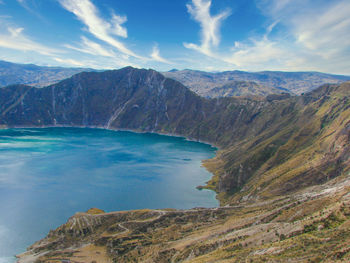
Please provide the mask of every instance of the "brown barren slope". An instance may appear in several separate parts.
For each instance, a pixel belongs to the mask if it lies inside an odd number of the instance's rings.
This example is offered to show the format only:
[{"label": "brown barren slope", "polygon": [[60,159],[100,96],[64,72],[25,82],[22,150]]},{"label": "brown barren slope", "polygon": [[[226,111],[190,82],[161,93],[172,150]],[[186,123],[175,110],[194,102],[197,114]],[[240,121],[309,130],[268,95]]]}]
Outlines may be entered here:
[{"label": "brown barren slope", "polygon": [[[239,98],[205,99],[197,96],[175,81],[166,79],[154,71],[136,70],[127,68],[120,72],[96,73],[84,73],[55,85],[40,90],[21,87],[10,87],[0,91],[0,101],[6,97],[0,118],[0,125],[41,127],[51,125],[74,126],[95,126],[113,129],[124,128],[139,131],[148,131],[181,135],[194,139],[208,141],[219,146],[220,150],[214,159],[206,161],[205,166],[215,175],[206,187],[216,190],[223,206],[219,208],[186,210],[147,210],[111,213],[78,213],[66,223],[29,248],[27,253],[20,256],[20,262],[59,262],[63,260],[75,262],[280,262],[290,260],[294,262],[345,262],[350,260],[349,206],[350,140],[350,82],[339,85],[325,85],[310,93],[300,96],[287,98],[280,95],[265,98]],[[68,102],[64,97],[71,98]],[[101,106],[101,99],[105,100]]]}]

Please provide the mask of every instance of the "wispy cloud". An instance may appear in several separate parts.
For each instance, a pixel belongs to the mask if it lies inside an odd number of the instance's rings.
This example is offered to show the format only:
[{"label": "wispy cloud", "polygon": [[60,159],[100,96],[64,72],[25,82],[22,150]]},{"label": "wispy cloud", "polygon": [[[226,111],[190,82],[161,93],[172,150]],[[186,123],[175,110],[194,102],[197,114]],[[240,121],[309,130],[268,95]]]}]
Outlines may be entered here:
[{"label": "wispy cloud", "polygon": [[264,37],[259,40],[252,39],[251,43],[247,44],[236,42],[231,55],[227,55],[222,58],[224,61],[232,64],[240,68],[249,68],[253,70],[263,69],[268,64],[271,70],[271,67],[277,68],[281,67],[281,63],[279,61],[280,57],[286,59],[287,54],[284,49],[280,47],[278,43],[271,41],[268,38]]},{"label": "wispy cloud", "polygon": [[118,56],[112,50],[104,48],[99,44],[86,38],[87,37],[82,36],[81,38],[81,42],[80,46],[65,44],[67,45],[63,45],[67,48],[92,55],[96,55],[100,56],[111,57],[115,58]]},{"label": "wispy cloud", "polygon": [[94,4],[89,0],[59,0],[62,6],[67,10],[72,13],[86,26],[88,31],[97,38],[107,43],[115,48],[125,55],[130,56],[141,59],[142,58],[126,47],[123,43],[116,39],[116,36],[124,38],[128,37],[127,36],[127,29],[123,25],[127,20],[125,16],[119,16],[113,13],[112,17],[111,22],[106,21],[100,16],[98,11]]},{"label": "wispy cloud", "polygon": [[163,63],[170,64],[174,64],[174,63],[162,57],[161,57],[158,45],[156,43],[153,47],[152,53],[151,54],[151,58],[155,61],[157,61]]},{"label": "wispy cloud", "polygon": [[[9,15],[0,15],[0,19],[3,20],[11,19],[13,17]],[[2,0],[0,0],[0,1],[1,1]]]},{"label": "wispy cloud", "polygon": [[296,38],[298,43],[300,43],[309,49],[317,52],[321,52],[325,57],[332,56],[332,54],[338,53],[350,47],[350,1],[346,0],[347,1],[341,1],[328,7],[320,12],[317,12],[320,10],[311,10],[308,15],[301,14],[297,14],[291,17],[291,21],[292,31]]},{"label": "wispy cloud", "polygon": [[33,51],[37,53],[39,53],[43,55],[47,55],[51,56],[57,54],[62,53],[62,51],[54,48],[48,47],[44,45],[32,40],[22,32],[25,30],[21,27],[16,27],[8,26],[5,33],[0,33],[0,47],[23,51]]},{"label": "wispy cloud", "polygon": [[218,50],[214,52],[212,48],[218,45],[220,40],[217,36],[220,27],[220,23],[229,13],[227,11],[217,15],[218,23],[210,14],[211,1],[197,0],[192,0],[192,4],[187,5],[188,10],[192,17],[201,24],[202,41],[200,46],[193,44],[185,44],[185,47],[194,49],[218,61],[219,69],[227,69],[229,64],[233,68],[253,70],[291,70],[295,71],[304,70],[312,70],[346,74],[350,73],[350,27],[350,2],[346,0],[323,1],[313,0],[256,0],[257,5],[270,23],[266,28],[265,33],[259,35],[253,34],[247,39],[236,41],[230,50]]},{"label": "wispy cloud", "polygon": [[284,50],[284,56],[279,59],[286,67],[296,69],[308,69],[342,73],[350,73],[350,66],[348,62],[350,59],[350,52],[349,48],[350,44],[350,2],[347,0],[321,1],[311,0],[306,1],[304,0],[260,0],[258,3],[261,10],[267,17],[273,20],[278,20],[280,24],[284,27],[284,31],[278,36],[274,38],[275,47],[278,46],[280,50]]},{"label": "wispy cloud", "polygon": [[38,5],[36,1],[37,0],[17,0],[18,3],[29,12],[34,15],[41,20],[47,22],[47,21],[44,17],[39,11],[38,13]]},{"label": "wispy cloud", "polygon": [[55,57],[57,58],[54,58],[54,60],[60,63],[67,65],[75,66],[79,67],[83,67],[86,65],[83,63],[73,59],[69,59],[59,58]]},{"label": "wispy cloud", "polygon": [[220,42],[220,34],[219,30],[222,22],[225,19],[230,15],[231,11],[228,9],[214,16],[210,15],[211,0],[192,0],[192,3],[186,5],[189,13],[191,14],[192,18],[200,24],[201,30],[201,44],[199,45],[191,43],[184,43],[185,48],[193,49],[202,53],[208,56],[213,56],[212,47],[217,47]]},{"label": "wispy cloud", "polygon": [[122,26],[123,24],[127,22],[127,17],[125,16],[119,16],[113,13],[111,21],[112,29],[112,33],[113,33],[118,36],[120,36],[124,38],[126,38],[128,37],[127,30],[126,28]]},{"label": "wispy cloud", "polygon": [[99,69],[112,69],[112,68],[128,66],[140,67],[140,66],[129,61],[127,56],[123,54],[119,53],[115,53],[114,51],[86,38],[87,37],[81,36],[81,43],[72,45],[66,44],[63,46],[69,49],[73,50],[90,55],[88,60],[79,61],[75,60],[71,61],[68,59],[54,59],[62,64],[66,64],[74,66],[81,66]]},{"label": "wispy cloud", "polygon": [[121,67],[132,66],[136,68],[141,68],[138,64],[132,63],[128,61],[121,59],[117,59],[110,57],[106,57],[98,56],[90,57],[74,56],[74,58],[70,58],[66,56],[63,56],[59,57],[54,57],[53,60],[57,62],[62,66],[75,67],[82,67],[87,68],[102,69],[102,70],[119,68]]},{"label": "wispy cloud", "polygon": [[[224,34],[221,39],[220,33],[223,23],[231,15],[230,6],[218,12],[213,12],[213,5],[221,0],[187,0],[187,14],[200,26],[198,30],[200,37],[197,44],[194,40],[179,44],[184,48],[174,48],[171,60],[161,56],[163,43],[171,40],[167,39],[154,39],[154,45],[152,51],[145,49],[143,56],[135,53],[128,39],[130,32],[126,28],[127,17],[113,11],[104,14],[97,6],[98,0],[55,0],[53,6],[57,4],[72,14],[71,18],[76,19],[81,23],[82,31],[74,32],[79,38],[63,43],[55,44],[34,31],[29,32],[25,24],[18,26],[12,22],[21,20],[16,15],[10,14],[0,15],[0,46],[2,59],[11,58],[17,61],[52,63],[56,65],[100,68],[113,68],[131,65],[138,67],[153,67],[164,70],[171,65],[175,63],[177,67],[219,71],[235,69],[260,71],[258,70],[313,70],[334,73],[350,74],[350,0],[254,0],[262,15],[258,20],[264,23],[265,31],[261,32],[261,24],[250,32],[244,32],[250,37],[230,40],[229,44]],[[39,12],[44,9],[42,1],[34,0],[14,0],[16,9],[23,8],[40,18],[42,17],[52,24],[56,16],[48,17],[48,13]],[[9,1],[0,0],[0,6],[8,5]],[[64,31],[57,33],[62,40]],[[243,36],[232,31],[231,38],[236,35]],[[222,1],[228,3],[232,1]]]}]

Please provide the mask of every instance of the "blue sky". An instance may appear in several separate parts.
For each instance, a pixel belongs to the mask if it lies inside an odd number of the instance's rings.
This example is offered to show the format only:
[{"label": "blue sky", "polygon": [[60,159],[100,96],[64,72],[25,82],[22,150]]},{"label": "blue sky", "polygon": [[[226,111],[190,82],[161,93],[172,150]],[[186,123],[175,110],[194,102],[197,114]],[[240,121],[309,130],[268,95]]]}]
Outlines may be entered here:
[{"label": "blue sky", "polygon": [[32,63],[40,65],[78,67],[88,67],[101,69],[120,68],[128,65],[165,71],[173,68],[182,69],[187,68],[210,71],[237,70],[257,71],[266,70],[301,71],[318,71],[350,75],[350,0],[184,0],[24,0],[0,0],[0,59],[21,63]]}]

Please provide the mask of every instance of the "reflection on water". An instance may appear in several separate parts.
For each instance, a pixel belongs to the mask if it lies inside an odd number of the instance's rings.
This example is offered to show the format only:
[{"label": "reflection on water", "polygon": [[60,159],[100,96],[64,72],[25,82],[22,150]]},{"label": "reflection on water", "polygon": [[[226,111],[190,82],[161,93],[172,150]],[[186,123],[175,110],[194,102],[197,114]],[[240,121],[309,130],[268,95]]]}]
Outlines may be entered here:
[{"label": "reflection on water", "polygon": [[210,178],[210,174],[201,166],[201,160],[213,157],[215,149],[208,145],[188,141],[180,138],[147,134],[137,134],[129,132],[119,132],[94,129],[64,128],[48,128],[46,129],[18,129],[0,130],[0,263],[14,262],[13,255],[23,251],[28,245],[45,236],[48,232],[63,223],[73,214],[78,211],[85,211],[93,206],[109,211],[148,208],[175,208],[210,207],[218,205],[213,191],[198,191],[195,187],[202,184]]}]

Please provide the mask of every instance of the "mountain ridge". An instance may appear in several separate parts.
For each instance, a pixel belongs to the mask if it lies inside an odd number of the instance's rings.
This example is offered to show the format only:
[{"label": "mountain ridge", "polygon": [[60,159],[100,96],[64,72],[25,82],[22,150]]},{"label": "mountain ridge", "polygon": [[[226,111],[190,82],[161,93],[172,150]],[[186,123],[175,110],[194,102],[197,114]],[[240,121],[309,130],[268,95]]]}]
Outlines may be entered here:
[{"label": "mountain ridge", "polygon": [[[248,142],[246,147],[250,147],[250,140],[255,140],[260,148],[260,142],[273,134],[278,134],[280,129],[294,125],[289,131],[274,143],[275,147],[269,148],[270,153],[266,156],[258,150],[257,154],[263,154],[259,157],[255,168],[247,165],[251,171],[245,171],[237,177],[237,167],[222,167],[233,176],[219,177],[222,179],[228,177],[226,187],[212,186],[217,192],[228,192],[237,187],[242,187],[257,169],[286,142],[293,136],[293,131],[301,127],[296,122],[296,114],[309,104],[319,100],[318,93],[322,90],[336,86],[325,86],[304,96],[294,97],[285,97],[249,98],[239,97],[212,99],[201,98],[176,81],[164,77],[159,73],[153,70],[139,70],[128,67],[120,70],[102,72],[80,73],[59,83],[40,89],[20,85],[0,89],[0,124],[10,126],[28,126],[32,127],[55,126],[69,126],[96,127],[112,129],[126,129],[144,132],[154,132],[184,136],[190,139],[207,142],[226,149],[233,147],[224,157],[224,163],[231,166],[233,158],[238,160],[245,155],[240,153],[240,158],[231,156],[231,153],[241,152],[233,145],[238,145],[243,148],[243,142]],[[209,169],[215,174],[215,169]],[[250,162],[251,155],[246,161]]]},{"label": "mountain ridge", "polygon": [[[350,76],[336,75],[318,72],[296,72],[274,71],[248,72],[236,70],[234,71],[228,71],[213,73],[187,69],[173,72],[162,72],[165,76],[179,81],[192,90],[203,96],[207,96],[210,97],[219,95],[215,92],[215,89],[223,89],[223,87],[233,81],[254,82],[260,87],[260,91],[257,87],[254,89],[256,93],[261,92],[265,95],[275,93],[287,92],[300,95],[302,93],[309,92],[323,84],[337,84],[350,80]],[[248,94],[252,94],[252,92],[244,91]]]},{"label": "mountain ridge", "polygon": [[79,73],[83,71],[93,71],[92,69],[84,68],[76,68],[54,67],[50,67],[40,66],[33,64],[21,64],[0,60],[0,87],[9,86],[7,85],[23,84],[32,85],[38,87],[44,87],[70,77],[75,74]]},{"label": "mountain ridge", "polygon": [[[70,219],[66,224],[51,232],[48,237],[33,245],[22,259],[37,255],[37,262],[44,262],[58,257],[63,260],[88,253],[84,247],[106,256],[102,262],[114,259],[120,262],[137,261],[142,255],[156,262],[180,261],[206,262],[230,260],[226,257],[236,257],[238,263],[247,258],[280,262],[287,258],[300,259],[300,253],[292,253],[288,247],[288,242],[293,242],[302,249],[303,241],[311,235],[324,235],[340,246],[350,240],[350,233],[340,228],[350,221],[350,213],[346,208],[349,201],[350,143],[350,83],[324,85],[313,91],[300,96],[275,95],[268,97],[230,97],[209,99],[198,96],[179,82],[167,78],[153,70],[139,70],[128,67],[121,70],[102,72],[81,73],[59,83],[40,89],[19,85],[0,89],[0,125],[11,127],[21,126],[42,127],[47,125],[90,126],[113,129],[127,129],[138,131],[176,134],[195,140],[207,141],[220,147],[216,157],[205,161],[204,166],[215,175],[205,187],[216,191],[222,207],[217,209],[196,209],[188,211],[140,211],[122,212],[115,217],[109,214],[91,217],[87,214],[78,214]],[[316,258],[322,249],[310,242],[304,248],[308,250],[304,261]],[[274,246],[280,258],[259,251],[270,248],[269,244]],[[77,220],[88,221],[79,228],[71,224]],[[334,255],[327,253],[324,257],[334,261]],[[345,251],[339,259],[350,257]],[[273,228],[278,235],[268,231]],[[329,212],[322,214],[322,208]],[[267,244],[261,243],[262,238]]]},{"label": "mountain ridge", "polygon": [[[178,70],[174,69],[163,73],[167,77],[169,77],[179,81],[193,91],[202,96],[210,98],[217,97],[234,96],[259,95],[264,96],[275,93],[281,93],[286,92],[294,94],[299,94],[310,91],[315,88],[323,84],[330,83],[338,83],[350,80],[350,76],[346,76],[315,72],[292,72],[274,71],[248,72],[236,70],[213,73],[187,69],[185,70]],[[83,68],[74,68],[38,66],[34,64],[18,64],[0,60],[0,87],[17,84],[25,84],[37,87],[44,87],[53,84],[70,77],[75,74],[82,72],[100,71],[95,69]]]}]

